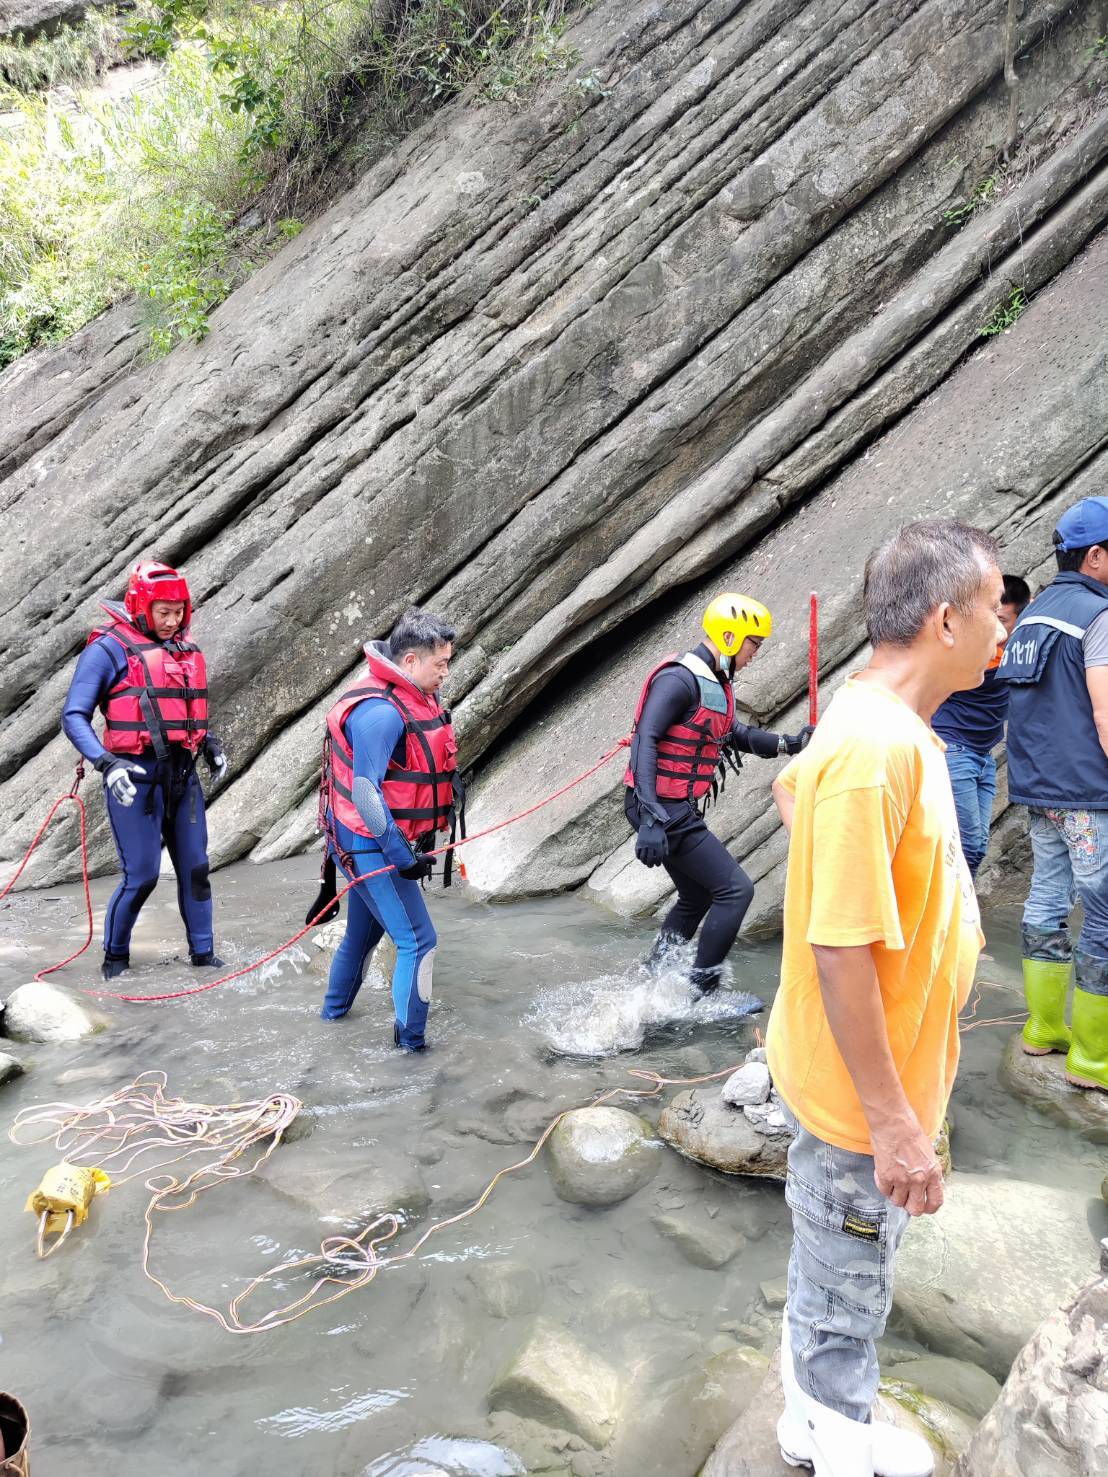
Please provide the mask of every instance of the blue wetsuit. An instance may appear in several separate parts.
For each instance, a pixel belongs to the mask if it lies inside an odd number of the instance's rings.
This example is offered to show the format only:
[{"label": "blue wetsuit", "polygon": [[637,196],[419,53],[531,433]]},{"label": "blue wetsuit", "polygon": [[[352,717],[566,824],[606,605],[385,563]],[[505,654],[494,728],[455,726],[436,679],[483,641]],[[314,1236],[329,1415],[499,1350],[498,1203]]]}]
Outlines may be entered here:
[{"label": "blue wetsuit", "polygon": [[138,755],[113,756],[103,747],[92,726],[93,713],[104,706],[109,692],[127,673],[127,659],[117,641],[102,638],[88,645],[79,657],[63,710],[62,727],[69,740],[88,761],[101,767],[115,758],[141,765],[143,772],[130,775],[138,793],[130,807],[121,806],[105,787],[105,803],[122,870],[122,880],[110,900],[105,917],[104,952],[112,960],[128,957],[132,930],[142,906],[158,882],[162,844],[167,848],[177,876],[179,909],[185,924],[190,953],[200,957],[213,951],[212,905],[209,872],[205,803],[193,756],[180,744],[170,744],[170,759],[159,763],[152,746]]},{"label": "blue wetsuit", "polygon": [[[334,955],[321,1015],[326,1020],[338,1019],[348,1013],[361,986],[371,952],[386,932],[393,940],[397,951],[392,987],[396,1021],[395,1038],[407,1050],[422,1050],[431,992],[433,957],[437,939],[418,881],[401,878],[395,870],[361,882],[347,894],[348,913],[345,937]],[[387,700],[367,699],[351,710],[344,727],[353,753],[356,800],[361,780],[369,789],[369,803],[374,809],[372,838],[358,837],[336,820],[335,831],[341,849],[352,854],[353,871],[348,871],[332,846],[332,854],[347,878],[393,863],[398,868],[412,865],[413,850],[393,819],[380,790],[391,755],[404,752],[404,719]]]}]

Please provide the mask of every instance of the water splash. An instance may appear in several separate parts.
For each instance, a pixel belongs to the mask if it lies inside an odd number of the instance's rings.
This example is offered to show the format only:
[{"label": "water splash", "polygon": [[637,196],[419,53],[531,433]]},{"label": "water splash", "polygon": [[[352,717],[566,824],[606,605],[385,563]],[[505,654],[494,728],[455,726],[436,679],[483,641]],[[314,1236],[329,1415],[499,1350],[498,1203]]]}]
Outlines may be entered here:
[{"label": "water splash", "polygon": [[598,1057],[639,1049],[650,1029],[677,1023],[705,1023],[739,1019],[759,1012],[765,1007],[755,995],[722,986],[709,994],[698,994],[689,983],[687,963],[673,956],[657,971],[642,967],[631,975],[609,975],[540,992],[528,1019],[546,1039],[553,1053],[565,1056]]},{"label": "water splash", "polygon": [[408,1447],[382,1456],[365,1468],[362,1477],[440,1477],[444,1474],[455,1474],[459,1477],[520,1477],[527,1471],[522,1462],[511,1452],[478,1439],[431,1436],[417,1441]]}]

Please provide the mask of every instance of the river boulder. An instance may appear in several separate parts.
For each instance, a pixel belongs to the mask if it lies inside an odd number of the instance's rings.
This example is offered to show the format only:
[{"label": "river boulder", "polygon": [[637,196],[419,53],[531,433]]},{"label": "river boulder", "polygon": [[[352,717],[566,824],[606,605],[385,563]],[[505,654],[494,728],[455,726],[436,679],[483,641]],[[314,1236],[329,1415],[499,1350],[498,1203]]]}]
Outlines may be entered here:
[{"label": "river boulder", "polygon": [[892,1327],[908,1332],[933,1351],[978,1364],[1001,1381],[1039,1321],[1076,1291],[1096,1264],[1096,1237],[1108,1231],[1108,1213],[1103,1204],[1070,1191],[996,1177],[955,1172],[948,1180],[945,1203],[937,1215],[916,1218],[909,1227],[897,1257]]},{"label": "river boulder", "polygon": [[527,1339],[489,1391],[488,1402],[491,1410],[504,1410],[560,1430],[572,1432],[597,1449],[603,1448],[614,1432],[624,1398],[621,1380],[613,1368],[564,1330],[539,1319]]},{"label": "river boulder", "polygon": [[1098,1142],[1108,1143],[1108,1093],[1075,1087],[1065,1079],[1065,1056],[1058,1052],[1041,1056],[1031,1055],[1022,1050],[1020,1034],[1016,1032],[1006,1046],[1000,1068],[1001,1080],[1011,1092],[1040,1108],[1053,1119],[1069,1126]]},{"label": "river boulder", "polygon": [[662,1147],[648,1122],[627,1110],[603,1105],[572,1110],[565,1115],[547,1142],[548,1161],[553,1184],[561,1199],[581,1205],[608,1206],[628,1198],[652,1179],[661,1163]]},{"label": "river boulder", "polygon": [[778,1131],[762,1131],[750,1121],[745,1111],[724,1103],[718,1088],[693,1088],[677,1094],[660,1116],[658,1131],[662,1138],[686,1157],[728,1174],[740,1174],[783,1181],[791,1135],[786,1127]]},{"label": "river boulder", "polygon": [[1101,1274],[1086,1283],[1063,1307],[1047,1316],[1019,1354],[998,1399],[980,1425],[957,1469],[957,1477],[1088,1477],[1105,1470],[1108,1439],[1108,1256],[1104,1258]]},{"label": "river boulder", "polygon": [[76,1041],[101,1031],[106,1025],[104,1018],[69,992],[55,985],[36,981],[17,987],[7,999],[3,1016],[3,1033],[14,1041],[54,1044]]}]

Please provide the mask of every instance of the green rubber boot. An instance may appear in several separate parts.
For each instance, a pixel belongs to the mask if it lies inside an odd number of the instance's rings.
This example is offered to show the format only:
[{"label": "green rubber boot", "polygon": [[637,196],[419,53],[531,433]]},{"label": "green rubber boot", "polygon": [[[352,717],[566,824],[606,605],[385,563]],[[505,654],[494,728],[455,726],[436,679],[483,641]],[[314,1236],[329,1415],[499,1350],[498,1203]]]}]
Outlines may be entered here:
[{"label": "green rubber boot", "polygon": [[1108,1091],[1108,996],[1092,994],[1077,987],[1074,992],[1072,1017],[1073,1021],[1073,1039],[1066,1058],[1066,1078],[1072,1085]]},{"label": "green rubber boot", "polygon": [[1033,1055],[1043,1055],[1056,1051],[1069,1051],[1072,1037],[1064,1019],[1066,998],[1072,967],[1070,961],[1048,961],[1023,957],[1022,961],[1025,996],[1030,1015],[1022,1031],[1023,1051]]}]

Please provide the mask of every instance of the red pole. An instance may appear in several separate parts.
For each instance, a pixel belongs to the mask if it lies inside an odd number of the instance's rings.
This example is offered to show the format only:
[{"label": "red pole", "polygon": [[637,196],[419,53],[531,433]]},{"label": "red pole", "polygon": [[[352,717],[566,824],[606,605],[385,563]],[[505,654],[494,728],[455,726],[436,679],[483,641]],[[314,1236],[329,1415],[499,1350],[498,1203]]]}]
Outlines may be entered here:
[{"label": "red pole", "polygon": [[808,681],[809,699],[809,723],[816,724],[818,717],[818,686],[819,664],[818,637],[818,594],[813,591],[810,596],[809,647],[809,677]]}]

